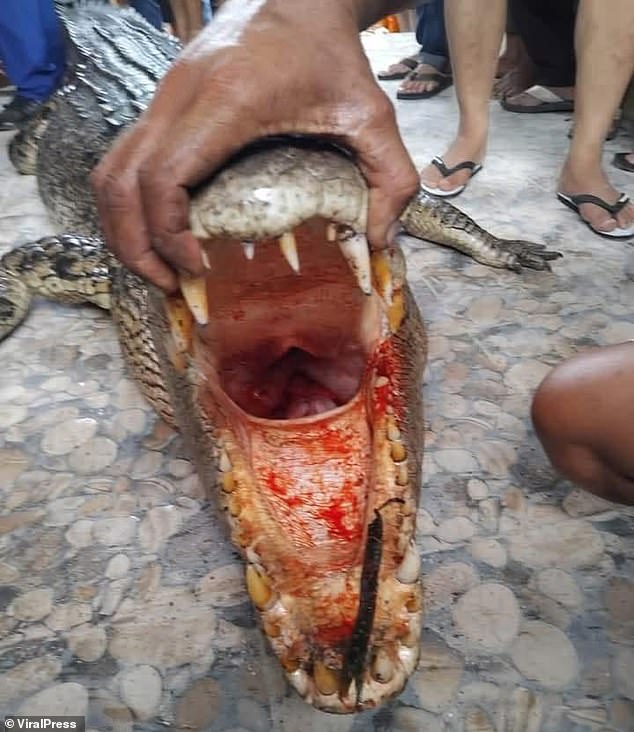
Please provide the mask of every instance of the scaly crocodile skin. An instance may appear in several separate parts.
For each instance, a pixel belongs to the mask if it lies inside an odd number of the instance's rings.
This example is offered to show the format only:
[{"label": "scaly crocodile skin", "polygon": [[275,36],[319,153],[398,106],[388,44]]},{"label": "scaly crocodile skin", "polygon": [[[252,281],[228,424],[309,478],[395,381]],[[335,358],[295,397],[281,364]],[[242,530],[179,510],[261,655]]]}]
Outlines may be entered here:
[{"label": "scaly crocodile skin", "polygon": [[[182,284],[183,294],[197,292],[198,325],[182,296],[165,298],[118,265],[103,249],[87,175],[119,131],[142,111],[179,47],[128,11],[95,10],[66,17],[75,59],[65,87],[11,145],[11,158],[22,172],[36,172],[42,197],[64,234],[18,248],[0,260],[0,339],[25,316],[32,293],[71,302],[87,301],[111,310],[127,360],[145,393],[163,417],[181,429],[203,481],[227,515],[231,538],[246,560],[246,586],[259,613],[264,630],[291,683],[307,701],[326,711],[347,712],[373,707],[400,691],[416,663],[422,611],[420,558],[413,542],[422,450],[421,382],[425,351],[420,315],[406,283],[404,257],[398,248],[370,256],[364,238],[368,188],[350,158],[313,144],[275,144],[248,152],[194,195],[190,221],[212,264],[205,281]],[[420,194],[407,208],[401,221],[408,232],[458,249],[491,266],[545,268],[556,255],[537,245],[497,240],[448,203]]]}]

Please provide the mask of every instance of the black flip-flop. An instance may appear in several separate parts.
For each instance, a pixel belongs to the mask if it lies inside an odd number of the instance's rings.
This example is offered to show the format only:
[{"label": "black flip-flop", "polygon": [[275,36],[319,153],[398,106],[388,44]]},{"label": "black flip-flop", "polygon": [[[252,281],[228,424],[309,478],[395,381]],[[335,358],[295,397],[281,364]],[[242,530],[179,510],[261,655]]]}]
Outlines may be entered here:
[{"label": "black flip-flop", "polygon": [[464,161],[450,168],[445,163],[440,157],[436,156],[431,160],[431,164],[435,166],[441,173],[443,178],[447,178],[456,172],[465,169],[470,170],[470,175],[467,183],[448,191],[438,188],[434,188],[421,181],[421,188],[428,193],[435,196],[445,198],[456,196],[463,192],[472,178],[482,170],[482,164],[471,161]]},{"label": "black flip-flop", "polygon": [[579,215],[579,218],[597,235],[608,238],[617,238],[622,239],[634,236],[634,224],[627,229],[617,228],[611,231],[602,231],[595,228],[587,221],[581,217],[579,207],[583,204],[589,203],[597,206],[608,212],[614,217],[629,203],[630,199],[625,193],[620,194],[618,200],[613,204],[608,203],[607,201],[591,194],[568,195],[560,192],[556,194],[559,201]]},{"label": "black flip-flop", "polygon": [[417,57],[413,56],[411,57],[405,57],[398,62],[391,65],[395,66],[400,64],[407,67],[410,70],[406,72],[395,72],[391,73],[387,72],[381,72],[377,74],[377,78],[382,81],[397,80],[404,79],[419,65],[420,61]]},{"label": "black flip-flop", "polygon": [[574,100],[564,99],[555,94],[547,88],[540,85],[535,85],[521,93],[529,96],[539,101],[539,104],[531,105],[514,104],[508,101],[508,98],[501,99],[500,103],[503,109],[510,112],[528,114],[548,113],[559,112],[570,112],[574,111]]},{"label": "black flip-flop", "polygon": [[634,173],[634,163],[632,163],[627,160],[627,156],[632,153],[616,153],[613,158],[612,162],[613,166],[619,169],[632,173]]},{"label": "black flip-flop", "polygon": [[436,81],[437,85],[435,88],[424,92],[409,92],[405,90],[397,90],[397,99],[402,100],[418,100],[427,99],[435,96],[453,84],[452,76],[441,73],[440,71],[434,73],[430,72],[422,73],[412,71],[405,77],[405,81]]}]

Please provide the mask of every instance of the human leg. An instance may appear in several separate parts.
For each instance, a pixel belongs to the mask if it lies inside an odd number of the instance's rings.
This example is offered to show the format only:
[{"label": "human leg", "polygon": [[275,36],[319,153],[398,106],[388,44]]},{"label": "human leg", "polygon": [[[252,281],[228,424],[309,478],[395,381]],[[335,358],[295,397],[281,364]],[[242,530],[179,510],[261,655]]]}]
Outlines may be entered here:
[{"label": "human leg", "polygon": [[397,95],[398,99],[413,99],[431,97],[452,83],[449,71],[449,54],[447,37],[445,28],[444,7],[444,0],[433,0],[417,7],[418,20],[416,37],[422,48],[418,55],[419,63],[415,69],[408,75],[398,89]]},{"label": "human leg", "polygon": [[535,395],[532,407],[532,418],[538,436],[549,458],[557,470],[580,486],[604,498],[634,505],[634,341],[623,344],[601,348],[572,358],[555,368],[542,383]]},{"label": "human leg", "polygon": [[9,78],[16,86],[18,95],[34,101],[41,102],[50,96],[60,83],[64,68],[64,51],[60,24],[56,16],[52,0],[1,0],[0,5],[0,55]]},{"label": "human leg", "polygon": [[[459,108],[459,123],[457,136],[443,156],[444,163],[450,168],[459,163],[466,161],[480,162],[485,154],[488,130],[489,104],[505,22],[506,0],[488,0],[483,4],[481,0],[445,0],[445,13],[450,54]],[[465,184],[470,176],[469,171],[464,169],[444,178],[437,166],[431,165],[422,170],[421,178],[424,185],[447,193]]]},{"label": "human leg", "polygon": [[[601,167],[603,143],[617,109],[634,71],[634,3],[629,0],[612,0],[608,13],[602,0],[581,0],[577,20],[575,41],[577,56],[577,70],[574,132],[568,155],[562,170],[559,183],[559,191],[567,195],[592,194],[611,204],[617,201],[619,194],[609,182]],[[580,216],[595,230],[612,235],[634,230],[634,205],[628,203],[614,216],[590,202],[579,205]]]},{"label": "human leg", "polygon": [[[518,30],[524,42],[533,70],[531,83],[511,94],[505,94],[507,101],[502,105],[511,111],[554,111],[558,109],[570,111],[574,94],[575,70],[574,31],[577,0],[563,0],[553,3],[549,0],[508,0]],[[539,89],[529,93],[522,93],[534,84],[546,89],[553,96],[544,102]]]}]

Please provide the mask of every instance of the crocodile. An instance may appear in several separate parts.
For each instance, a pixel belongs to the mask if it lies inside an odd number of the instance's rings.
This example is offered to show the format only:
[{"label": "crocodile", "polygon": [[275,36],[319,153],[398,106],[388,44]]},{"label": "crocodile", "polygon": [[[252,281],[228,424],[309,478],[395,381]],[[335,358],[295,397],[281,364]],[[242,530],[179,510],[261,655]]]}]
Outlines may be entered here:
[{"label": "crocodile", "polygon": [[[166,296],[124,268],[104,247],[87,176],[114,139],[146,106],[160,78],[179,52],[178,43],[149,27],[133,10],[93,9],[89,12],[68,12],[64,18],[73,52],[67,82],[34,120],[13,139],[9,154],[20,172],[37,174],[40,193],[61,233],[17,247],[0,259],[0,340],[25,318],[33,295],[71,303],[91,303],[111,312],[129,368],[158,414],[181,431],[204,485],[225,515],[231,540],[245,560],[245,584],[264,632],[291,685],[308,702],[327,712],[346,713],[372,708],[400,692],[417,664],[423,601],[415,528],[423,444],[421,384],[426,342],[419,310],[408,286],[404,255],[398,245],[370,253],[365,235],[369,191],[351,155],[315,139],[272,139],[248,148],[192,193],[190,220],[209,266],[204,278],[181,277],[179,293]],[[495,238],[450,204],[421,192],[406,208],[401,221],[407,233],[463,251],[484,264],[518,270],[525,266],[544,270],[557,255],[540,245]]]}]

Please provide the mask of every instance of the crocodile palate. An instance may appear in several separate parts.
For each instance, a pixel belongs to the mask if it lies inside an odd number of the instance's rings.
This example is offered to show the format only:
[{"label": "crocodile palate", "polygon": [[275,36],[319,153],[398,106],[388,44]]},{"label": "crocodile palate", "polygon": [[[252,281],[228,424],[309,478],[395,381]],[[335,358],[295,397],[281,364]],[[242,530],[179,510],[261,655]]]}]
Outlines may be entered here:
[{"label": "crocodile palate", "polygon": [[[425,351],[420,315],[406,282],[404,256],[398,247],[370,254],[364,234],[367,209],[367,187],[350,157],[314,144],[278,141],[246,152],[192,195],[191,228],[203,245],[209,273],[200,279],[181,279],[181,293],[166,298],[120,266],[102,247],[87,175],[119,129],[136,117],[177,50],[173,43],[147,26],[132,11],[98,11],[66,20],[79,59],[72,77],[38,120],[14,139],[10,154],[22,172],[37,172],[41,195],[61,229],[71,232],[20,247],[2,257],[0,271],[0,339],[24,317],[33,293],[69,302],[90,302],[111,310],[130,368],[159,414],[180,429],[205,485],[217,498],[228,520],[231,539],[245,559],[247,591],[258,611],[264,631],[291,684],[305,700],[328,712],[349,712],[374,707],[401,690],[417,662],[422,610],[419,555],[414,540],[422,445],[421,382]],[[461,250],[490,265],[518,269],[523,265],[543,269],[556,255],[537,245],[497,240],[447,203],[421,195],[408,206],[402,220],[408,232]]]}]

